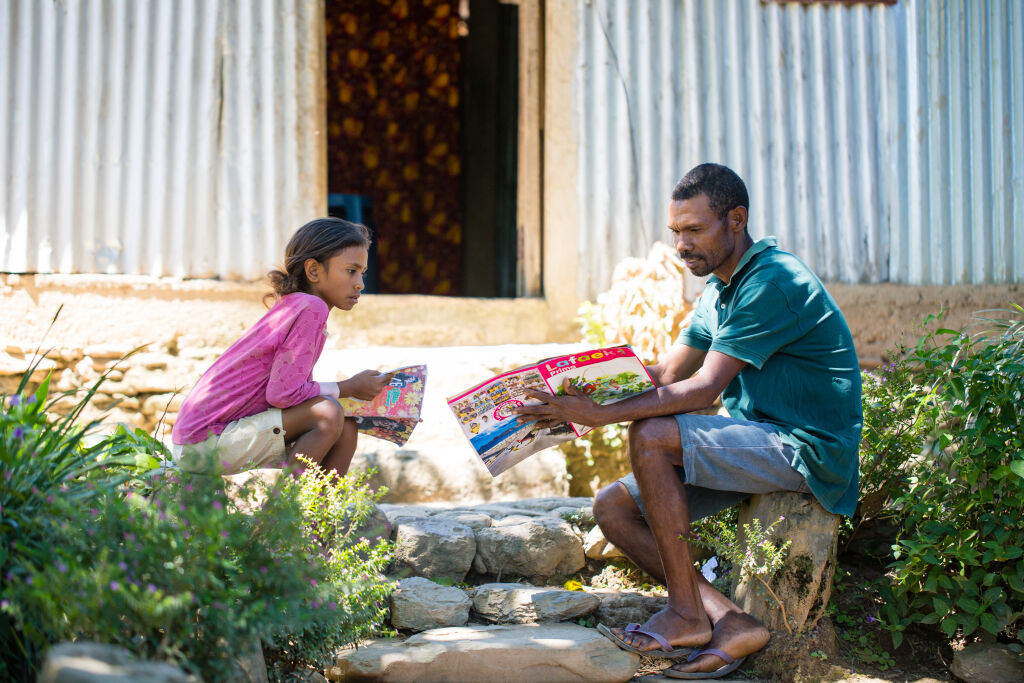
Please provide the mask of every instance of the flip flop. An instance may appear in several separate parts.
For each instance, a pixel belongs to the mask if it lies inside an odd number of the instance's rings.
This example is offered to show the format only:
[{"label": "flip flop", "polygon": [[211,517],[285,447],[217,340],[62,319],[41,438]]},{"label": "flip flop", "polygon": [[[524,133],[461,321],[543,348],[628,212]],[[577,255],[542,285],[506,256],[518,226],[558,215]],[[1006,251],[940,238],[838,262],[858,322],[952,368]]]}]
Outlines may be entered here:
[{"label": "flip flop", "polygon": [[635,623],[629,623],[625,629],[625,633],[643,635],[655,641],[662,650],[641,650],[625,642],[620,636],[616,634],[608,627],[603,624],[598,624],[597,629],[600,633],[610,639],[620,648],[626,651],[641,655],[671,659],[680,659],[690,654],[694,650],[688,647],[680,648],[675,648],[660,634],[641,630],[640,625]]},{"label": "flip flop", "polygon": [[735,659],[723,651],[714,648],[695,650],[687,657],[687,662],[691,662],[702,655],[708,654],[717,656],[727,663],[718,669],[710,672],[684,672],[670,668],[663,670],[662,674],[670,678],[691,680],[720,678],[734,671],[745,661],[746,657]]}]

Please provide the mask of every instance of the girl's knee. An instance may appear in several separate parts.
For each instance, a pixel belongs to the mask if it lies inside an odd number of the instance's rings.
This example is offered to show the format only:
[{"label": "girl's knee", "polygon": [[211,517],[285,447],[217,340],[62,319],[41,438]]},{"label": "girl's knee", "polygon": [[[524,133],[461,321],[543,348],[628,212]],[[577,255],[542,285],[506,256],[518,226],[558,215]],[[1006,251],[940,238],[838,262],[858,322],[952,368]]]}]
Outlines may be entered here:
[{"label": "girl's knee", "polygon": [[344,410],[337,401],[330,399],[324,399],[316,403],[312,408],[312,412],[315,419],[317,430],[340,436],[346,423]]}]

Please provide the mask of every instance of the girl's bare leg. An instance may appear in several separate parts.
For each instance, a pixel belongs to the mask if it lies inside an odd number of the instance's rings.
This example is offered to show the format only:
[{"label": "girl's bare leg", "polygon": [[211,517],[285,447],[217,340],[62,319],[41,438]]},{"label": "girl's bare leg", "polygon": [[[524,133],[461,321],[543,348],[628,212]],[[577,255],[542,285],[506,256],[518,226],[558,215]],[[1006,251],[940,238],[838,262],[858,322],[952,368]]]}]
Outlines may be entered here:
[{"label": "girl's bare leg", "polygon": [[345,418],[341,435],[319,465],[326,470],[334,469],[340,476],[344,476],[348,470],[355,451],[358,434],[355,418]]},{"label": "girl's bare leg", "polygon": [[296,456],[301,455],[318,464],[322,462],[341,437],[346,422],[344,412],[338,402],[330,398],[316,397],[292,407],[282,410],[282,424],[288,444],[288,464],[296,463]]}]

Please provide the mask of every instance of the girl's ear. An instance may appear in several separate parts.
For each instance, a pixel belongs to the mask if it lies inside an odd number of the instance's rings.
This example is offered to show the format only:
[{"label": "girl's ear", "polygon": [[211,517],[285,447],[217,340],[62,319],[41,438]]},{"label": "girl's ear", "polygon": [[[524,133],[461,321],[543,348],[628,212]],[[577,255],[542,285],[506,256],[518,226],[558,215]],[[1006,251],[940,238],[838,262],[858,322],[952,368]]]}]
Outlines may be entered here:
[{"label": "girl's ear", "polygon": [[310,283],[314,283],[318,282],[322,269],[321,265],[315,258],[308,258],[304,263],[304,269],[307,279]]}]

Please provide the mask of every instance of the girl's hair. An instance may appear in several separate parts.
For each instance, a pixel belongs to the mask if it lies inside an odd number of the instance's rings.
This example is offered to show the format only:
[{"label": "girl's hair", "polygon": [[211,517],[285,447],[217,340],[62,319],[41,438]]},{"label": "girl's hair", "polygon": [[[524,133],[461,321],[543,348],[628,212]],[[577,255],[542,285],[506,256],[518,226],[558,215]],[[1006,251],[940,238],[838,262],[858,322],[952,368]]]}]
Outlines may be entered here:
[{"label": "girl's hair", "polygon": [[271,270],[268,275],[274,291],[272,296],[280,297],[297,292],[310,292],[310,284],[306,277],[304,263],[311,258],[323,264],[340,251],[353,246],[369,248],[371,240],[369,230],[363,225],[332,217],[314,219],[300,227],[291,238],[286,246],[284,268]]}]

